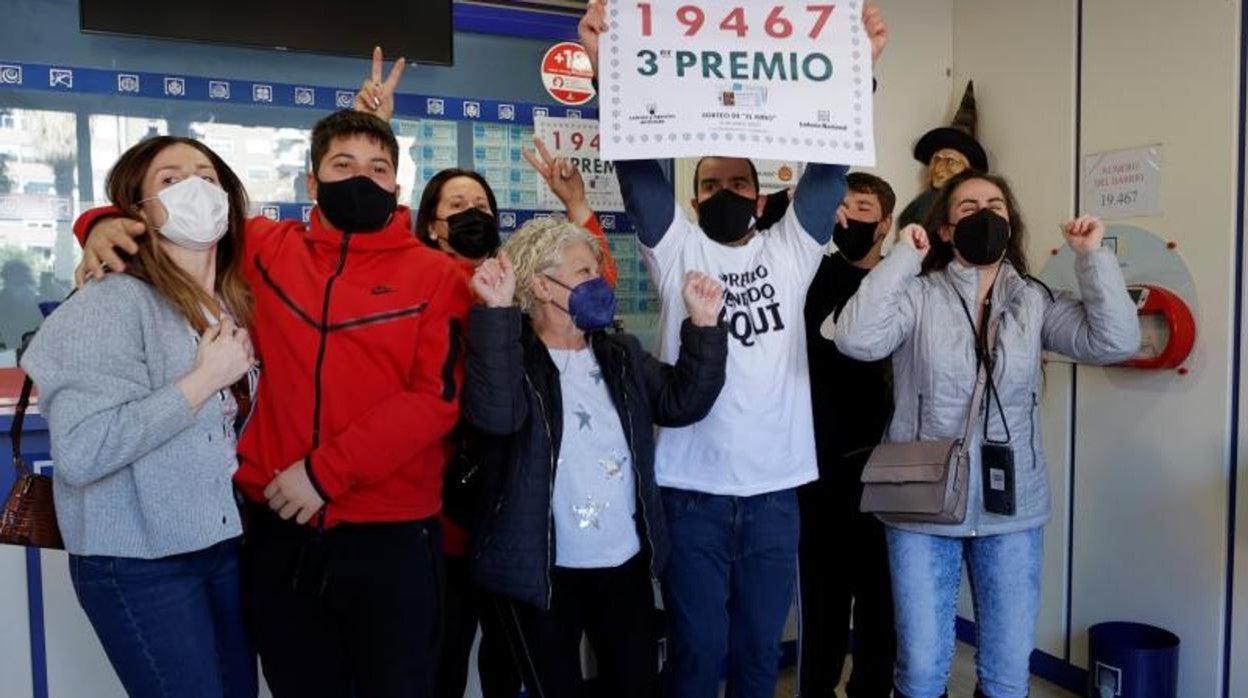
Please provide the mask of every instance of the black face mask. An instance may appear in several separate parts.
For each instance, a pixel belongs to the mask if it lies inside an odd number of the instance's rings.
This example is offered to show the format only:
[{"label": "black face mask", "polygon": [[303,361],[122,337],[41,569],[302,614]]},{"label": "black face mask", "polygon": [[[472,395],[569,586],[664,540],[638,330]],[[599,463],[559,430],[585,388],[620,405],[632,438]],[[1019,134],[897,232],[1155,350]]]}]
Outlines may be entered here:
[{"label": "black face mask", "polygon": [[781,220],[787,212],[790,204],[790,196],[788,190],[783,190],[767,195],[762,214],[758,219],[755,227],[759,231],[767,230]]},{"label": "black face mask", "polygon": [[501,243],[499,231],[494,217],[476,208],[470,208],[443,219],[448,224],[448,243],[453,250],[462,256],[471,259],[484,258],[498,249]]},{"label": "black face mask", "polygon": [[321,211],[333,226],[346,233],[374,232],[384,227],[396,210],[397,201],[395,192],[385,190],[369,177],[362,175],[343,180],[332,182],[317,181],[317,204]]},{"label": "black face mask", "polygon": [[833,241],[843,256],[851,262],[857,262],[864,258],[876,244],[876,233],[879,223],[849,219],[848,226],[843,226],[838,223],[833,232]]},{"label": "black face mask", "polygon": [[699,225],[709,238],[720,244],[730,244],[738,242],[748,235],[754,222],[754,215],[757,205],[756,200],[744,197],[722,188],[716,194],[700,203],[697,210]]},{"label": "black face mask", "polygon": [[1006,250],[1011,234],[1010,224],[1007,219],[987,209],[982,209],[974,214],[963,218],[957,223],[953,236],[953,246],[965,261],[975,266],[984,266],[993,264],[1001,260]]}]

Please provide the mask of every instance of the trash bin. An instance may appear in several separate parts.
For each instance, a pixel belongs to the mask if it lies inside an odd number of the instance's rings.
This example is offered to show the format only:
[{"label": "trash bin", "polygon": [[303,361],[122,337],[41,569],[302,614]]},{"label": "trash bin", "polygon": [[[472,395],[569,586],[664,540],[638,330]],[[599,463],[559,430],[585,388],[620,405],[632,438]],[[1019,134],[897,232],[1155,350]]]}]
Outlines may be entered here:
[{"label": "trash bin", "polygon": [[1180,639],[1173,633],[1157,627],[1131,622],[1108,622],[1092,626],[1089,630],[1089,685],[1088,698],[1176,698]]}]

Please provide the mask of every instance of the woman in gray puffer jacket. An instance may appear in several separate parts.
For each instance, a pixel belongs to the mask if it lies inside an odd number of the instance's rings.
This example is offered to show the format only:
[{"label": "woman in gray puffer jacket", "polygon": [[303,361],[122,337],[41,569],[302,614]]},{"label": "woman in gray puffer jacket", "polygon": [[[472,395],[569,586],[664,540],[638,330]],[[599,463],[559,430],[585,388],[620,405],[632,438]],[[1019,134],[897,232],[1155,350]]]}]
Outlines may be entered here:
[{"label": "woman in gray puffer jacket", "polygon": [[[988,362],[991,375],[970,443],[970,488],[966,517],[960,525],[890,523],[887,530],[899,649],[894,684],[898,698],[935,698],[944,694],[954,652],[956,607],[964,558],[972,584],[978,631],[978,697],[1017,698],[1028,694],[1029,664],[1040,592],[1044,526],[1050,515],[1048,473],[1037,425],[1042,351],[1049,349],[1084,363],[1109,364],[1131,357],[1139,347],[1139,324],[1114,253],[1101,247],[1104,226],[1088,216],[1065,223],[1062,233],[1074,251],[1081,299],[1066,292],[1055,293],[1027,274],[1023,224],[1008,184],[997,176],[966,172],[947,182],[929,214],[925,228],[912,224],[901,231],[901,243],[867,276],[836,322],[829,319],[822,330],[845,355],[867,362],[893,355],[895,411],[887,437],[892,443],[962,437],[988,328],[996,324],[999,333]],[[984,443],[997,458],[1014,465],[995,469],[986,498],[981,470]]]}]

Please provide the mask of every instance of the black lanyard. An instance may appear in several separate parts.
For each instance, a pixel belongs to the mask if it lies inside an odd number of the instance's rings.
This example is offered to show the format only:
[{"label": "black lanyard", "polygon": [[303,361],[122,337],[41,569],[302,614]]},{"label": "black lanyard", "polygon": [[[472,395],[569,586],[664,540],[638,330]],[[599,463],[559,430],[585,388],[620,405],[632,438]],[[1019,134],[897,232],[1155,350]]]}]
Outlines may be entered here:
[{"label": "black lanyard", "polygon": [[[992,296],[995,286],[989,288],[985,303],[982,322],[977,330],[968,306],[960,293],[954,290],[970,326],[974,339],[977,364],[977,369],[983,368],[986,375],[988,401],[995,402],[1006,437],[1005,443],[1009,444],[1012,440],[1001,400],[994,381],[994,363],[993,348],[989,348],[988,328],[992,315]],[[985,409],[983,429],[984,442],[990,442],[988,432],[990,417]]]}]

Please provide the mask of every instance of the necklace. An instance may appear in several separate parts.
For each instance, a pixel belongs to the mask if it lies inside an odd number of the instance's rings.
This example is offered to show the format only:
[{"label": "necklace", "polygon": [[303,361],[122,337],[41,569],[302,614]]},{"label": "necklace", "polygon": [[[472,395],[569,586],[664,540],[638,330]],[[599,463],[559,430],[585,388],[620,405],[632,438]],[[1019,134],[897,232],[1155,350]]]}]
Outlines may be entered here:
[{"label": "necklace", "polygon": [[576,350],[566,349],[557,349],[555,350],[550,350],[552,354],[552,359],[556,359],[555,352],[564,354],[561,367],[556,360],[556,368],[561,376],[566,374],[574,354],[576,353]]}]

